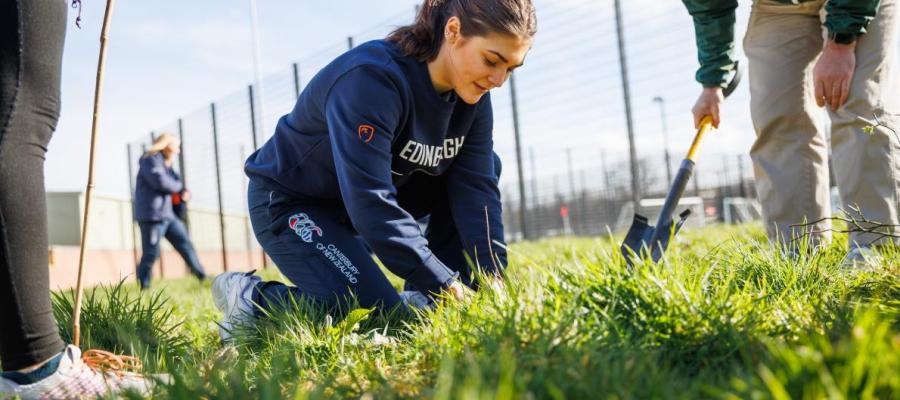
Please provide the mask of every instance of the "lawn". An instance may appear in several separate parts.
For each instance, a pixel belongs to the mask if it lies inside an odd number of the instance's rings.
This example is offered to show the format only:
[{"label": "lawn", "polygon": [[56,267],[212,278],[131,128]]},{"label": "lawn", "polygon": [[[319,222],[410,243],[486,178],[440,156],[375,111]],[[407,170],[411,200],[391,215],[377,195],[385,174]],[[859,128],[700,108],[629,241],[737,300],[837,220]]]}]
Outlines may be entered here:
[{"label": "lawn", "polygon": [[[361,309],[340,320],[308,306],[270,316],[250,331],[238,333],[236,346],[223,347],[218,341],[216,321],[219,317],[208,288],[189,279],[158,282],[151,293],[140,294],[133,285],[98,290],[87,297],[82,322],[86,348],[104,348],[142,356],[146,371],[171,373],[175,381],[156,392],[157,398],[431,398],[435,399],[600,398],[900,398],[900,251],[888,249],[883,269],[863,272],[841,270],[846,237],[839,237],[831,247],[799,260],[783,256],[769,247],[759,224],[735,227],[716,226],[684,232],[659,265],[643,265],[630,272],[623,265],[616,240],[605,238],[563,238],[511,245],[507,287],[501,292],[483,290],[467,303],[446,304],[416,320],[377,317]],[[65,336],[70,337],[69,296],[57,293],[54,303]],[[276,269],[261,271],[266,279],[279,279]]]}]

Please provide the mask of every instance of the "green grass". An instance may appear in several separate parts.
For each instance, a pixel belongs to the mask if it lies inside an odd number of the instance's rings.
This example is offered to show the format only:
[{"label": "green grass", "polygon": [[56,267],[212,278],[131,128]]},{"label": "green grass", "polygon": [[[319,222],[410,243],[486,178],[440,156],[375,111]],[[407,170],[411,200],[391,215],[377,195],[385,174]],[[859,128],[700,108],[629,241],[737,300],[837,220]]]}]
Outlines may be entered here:
[{"label": "green grass", "polygon": [[[338,321],[309,306],[275,314],[249,332],[238,335],[237,346],[224,348],[217,340],[217,315],[208,287],[190,279],[158,282],[154,293],[139,295],[133,286],[101,290],[87,300],[83,316],[84,335],[92,346],[144,356],[149,370],[173,374],[175,381],[156,394],[161,398],[500,398],[691,398],[900,398],[900,252],[889,249],[883,269],[869,272],[847,271],[839,268],[846,244],[841,237],[829,248],[795,261],[771,249],[758,225],[735,227],[711,227],[684,233],[658,265],[642,266],[630,272],[623,266],[616,240],[571,238],[512,245],[508,284],[502,293],[484,290],[466,304],[444,304],[418,321],[378,318],[362,309]],[[68,296],[55,296],[58,318],[67,312]],[[272,268],[261,273],[267,280],[280,277]]]}]

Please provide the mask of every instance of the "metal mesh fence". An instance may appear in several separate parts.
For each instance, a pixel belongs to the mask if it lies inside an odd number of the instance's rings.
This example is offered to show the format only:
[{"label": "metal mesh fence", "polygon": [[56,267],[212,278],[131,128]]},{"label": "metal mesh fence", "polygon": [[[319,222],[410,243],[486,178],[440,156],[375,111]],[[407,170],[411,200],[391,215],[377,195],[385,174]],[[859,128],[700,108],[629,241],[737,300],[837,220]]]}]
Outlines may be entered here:
[{"label": "metal mesh fence", "polygon": [[[561,234],[596,234],[623,229],[618,222],[631,197],[631,178],[613,0],[536,0],[540,29],[523,69],[516,73],[516,99],[512,98],[508,84],[491,92],[495,123],[495,150],[504,162],[501,184],[508,237],[512,240],[522,238],[517,161],[522,162],[526,225],[534,237]],[[335,43],[300,59],[262,80],[262,89],[245,86],[154,131],[181,134],[183,141],[183,160],[176,165],[193,194],[191,209],[217,216],[192,225],[191,236],[208,238],[210,248],[255,249],[255,240],[247,240],[246,213],[246,178],[242,170],[243,159],[272,135],[277,120],[292,109],[298,93],[315,73],[351,46],[383,37],[393,29],[413,21],[411,9],[353,35],[345,43]],[[684,101],[694,99],[700,89],[692,77],[697,67],[692,22],[680,2],[643,2],[624,3],[623,22],[642,197],[662,197],[669,183],[664,148],[671,148],[671,170],[675,171],[694,133]],[[751,167],[747,157],[707,148],[687,194],[699,190],[712,205],[718,196],[753,196]],[[727,102],[731,140],[747,142],[753,135],[749,116],[748,97],[744,86]],[[152,135],[142,134],[129,144],[130,166],[132,170]],[[513,101],[517,105],[523,159],[516,159]],[[666,102],[679,101],[678,118],[666,117]],[[570,225],[565,227],[560,210],[569,209]],[[259,96],[258,110],[251,110],[251,96]],[[675,22],[663,16],[676,13],[685,15]],[[217,231],[224,225],[226,234]],[[254,134],[254,122],[260,127]]]}]

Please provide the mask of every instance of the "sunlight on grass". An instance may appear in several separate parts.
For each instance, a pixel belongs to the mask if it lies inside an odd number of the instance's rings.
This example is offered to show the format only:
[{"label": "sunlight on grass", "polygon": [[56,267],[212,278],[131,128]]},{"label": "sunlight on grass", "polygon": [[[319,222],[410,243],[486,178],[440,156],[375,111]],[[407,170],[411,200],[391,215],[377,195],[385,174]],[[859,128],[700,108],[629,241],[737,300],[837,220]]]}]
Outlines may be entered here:
[{"label": "sunlight on grass", "polygon": [[[172,373],[176,380],[157,395],[163,398],[307,398],[346,397],[463,399],[564,398],[898,398],[900,387],[900,252],[888,248],[883,269],[867,272],[841,270],[846,238],[813,255],[790,258],[770,248],[759,224],[736,227],[712,227],[686,232],[675,241],[662,262],[627,271],[618,252],[619,241],[607,238],[564,238],[510,246],[509,280],[502,293],[485,289],[466,304],[444,304],[415,320],[377,317],[365,310],[356,310],[340,321],[301,301],[294,310],[276,312],[254,328],[237,334],[237,346],[223,348],[216,337],[218,317],[207,286],[189,279],[160,282],[155,292],[140,294],[131,286],[100,290],[87,299],[84,315],[85,338],[93,346],[151,357],[150,369]],[[59,317],[70,308],[67,294],[55,297]],[[260,271],[266,280],[281,278],[275,269]]]}]

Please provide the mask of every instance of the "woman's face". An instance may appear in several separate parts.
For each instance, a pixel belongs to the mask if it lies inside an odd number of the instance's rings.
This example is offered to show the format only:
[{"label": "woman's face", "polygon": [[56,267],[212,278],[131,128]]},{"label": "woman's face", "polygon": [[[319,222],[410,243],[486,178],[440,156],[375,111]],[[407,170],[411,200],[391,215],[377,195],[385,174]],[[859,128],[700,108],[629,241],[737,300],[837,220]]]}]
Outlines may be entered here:
[{"label": "woman's face", "polygon": [[447,36],[444,44],[446,52],[446,75],[447,82],[461,99],[468,104],[476,104],[488,90],[502,86],[513,70],[522,65],[532,42],[530,38],[526,39],[511,35],[494,33],[483,36],[462,37],[459,33],[458,20],[453,17],[448,23],[445,31]]}]

